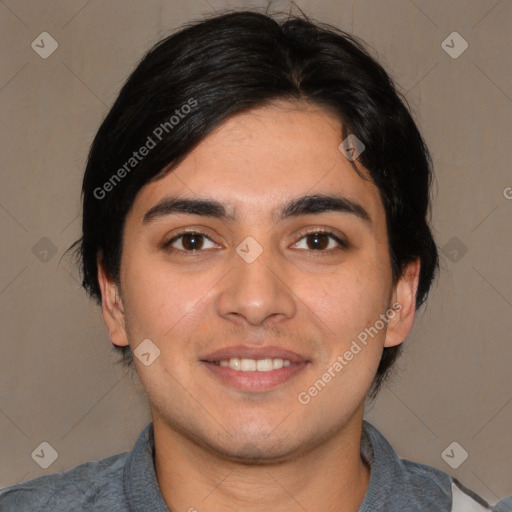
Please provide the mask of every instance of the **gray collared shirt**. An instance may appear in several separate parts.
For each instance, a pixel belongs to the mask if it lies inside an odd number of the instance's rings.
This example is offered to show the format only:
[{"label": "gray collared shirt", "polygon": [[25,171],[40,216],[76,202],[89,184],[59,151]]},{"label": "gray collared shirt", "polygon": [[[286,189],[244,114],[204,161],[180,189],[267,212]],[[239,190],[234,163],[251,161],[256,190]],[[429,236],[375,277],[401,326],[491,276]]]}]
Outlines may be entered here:
[{"label": "gray collared shirt", "polygon": [[[154,447],[153,424],[149,423],[142,431],[132,451],[112,456],[98,461],[81,464],[65,472],[47,475],[0,490],[0,512],[69,512],[76,511],[141,512],[170,512],[159,489],[154,466]],[[357,512],[413,512],[417,511],[448,512],[512,512],[512,496],[492,506],[447,474],[432,467],[400,458],[382,434],[368,422],[364,421],[361,454],[371,467],[369,485],[363,502]],[[201,503],[190,503],[190,510],[202,511]]]}]

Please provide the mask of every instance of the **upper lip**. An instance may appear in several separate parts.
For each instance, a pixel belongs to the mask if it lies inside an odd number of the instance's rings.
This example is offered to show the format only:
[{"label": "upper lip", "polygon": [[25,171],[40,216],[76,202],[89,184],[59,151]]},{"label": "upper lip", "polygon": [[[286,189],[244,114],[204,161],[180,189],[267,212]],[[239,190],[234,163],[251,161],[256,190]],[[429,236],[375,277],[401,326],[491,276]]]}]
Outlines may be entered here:
[{"label": "upper lip", "polygon": [[201,360],[211,362],[224,360],[228,360],[232,358],[242,358],[259,360],[260,359],[273,358],[271,359],[279,358],[284,360],[288,360],[293,363],[301,363],[308,362],[308,359],[293,351],[285,349],[281,347],[273,346],[258,346],[258,347],[243,345],[237,346],[225,347],[215,351],[201,358]]}]

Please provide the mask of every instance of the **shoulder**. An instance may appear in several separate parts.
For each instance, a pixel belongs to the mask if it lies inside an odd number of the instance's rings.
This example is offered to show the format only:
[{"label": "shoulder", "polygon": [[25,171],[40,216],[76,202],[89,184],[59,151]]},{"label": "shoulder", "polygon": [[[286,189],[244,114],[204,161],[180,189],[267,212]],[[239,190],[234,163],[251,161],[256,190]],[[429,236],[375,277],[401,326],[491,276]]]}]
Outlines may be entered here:
[{"label": "shoulder", "polygon": [[438,500],[440,496],[448,498],[449,504],[448,508],[441,510],[446,510],[446,512],[512,512],[512,496],[504,499],[493,505],[489,503],[482,497],[472,490],[463,485],[460,481],[444,472],[434,467],[405,459],[401,459],[402,464],[406,470],[408,487],[408,492],[420,499],[422,504],[434,506],[439,504]]},{"label": "shoulder", "polygon": [[95,507],[101,503],[102,509],[113,511],[126,510],[121,506],[124,500],[123,483],[123,471],[129,453],[122,453],[97,461],[84,463],[64,472],[47,475],[0,490],[0,512],[18,512],[30,510],[34,512],[51,510],[53,512],[68,511],[77,507],[86,511],[88,506]]},{"label": "shoulder", "polygon": [[503,500],[492,506],[474,492],[462,485],[459,481],[448,474],[432,466],[409,460],[400,458],[393,448],[381,433],[372,425],[365,421],[363,425],[362,454],[364,459],[370,464],[371,470],[369,487],[361,512],[380,510],[402,510],[413,511],[434,510],[446,512],[512,512],[512,497]]},{"label": "shoulder", "polygon": [[452,477],[452,507],[451,512],[484,512],[488,511],[495,512],[512,512],[512,496],[505,498],[493,505],[490,504],[471,490],[467,488],[456,479]]},{"label": "shoulder", "polygon": [[489,512],[497,510],[476,493],[465,486],[455,478],[440,470],[434,467],[408,460],[402,459],[401,461],[406,469],[409,482],[411,487],[409,492],[413,492],[416,497],[421,497],[421,502],[432,506],[436,505],[437,501],[442,494],[446,501],[446,508],[442,508],[448,512]]}]

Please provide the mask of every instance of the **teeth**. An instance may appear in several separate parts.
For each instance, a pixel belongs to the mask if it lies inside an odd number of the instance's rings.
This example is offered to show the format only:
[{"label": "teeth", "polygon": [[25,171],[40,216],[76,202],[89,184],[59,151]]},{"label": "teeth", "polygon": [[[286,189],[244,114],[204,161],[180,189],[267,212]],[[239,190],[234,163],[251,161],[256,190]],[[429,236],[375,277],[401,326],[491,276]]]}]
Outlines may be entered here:
[{"label": "teeth", "polygon": [[241,359],[240,363],[240,367],[241,371],[256,371],[256,368],[257,364],[255,360],[249,359]]},{"label": "teeth", "polygon": [[291,362],[289,360],[285,360],[278,358],[273,359],[271,358],[267,358],[258,360],[242,358],[232,358],[228,360],[221,360],[218,364],[223,367],[228,367],[234,370],[247,372],[250,371],[256,371],[265,372],[290,366]]},{"label": "teeth", "polygon": [[258,371],[270,371],[274,369],[272,359],[268,358],[267,359],[257,360],[256,365],[257,372]]}]

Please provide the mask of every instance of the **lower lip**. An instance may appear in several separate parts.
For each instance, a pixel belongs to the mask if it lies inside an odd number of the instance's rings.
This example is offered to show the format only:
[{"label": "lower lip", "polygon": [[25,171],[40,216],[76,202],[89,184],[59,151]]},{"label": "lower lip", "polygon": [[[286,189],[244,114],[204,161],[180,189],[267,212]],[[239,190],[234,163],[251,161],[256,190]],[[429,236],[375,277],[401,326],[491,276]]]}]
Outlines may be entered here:
[{"label": "lower lip", "polygon": [[240,371],[234,370],[229,367],[225,367],[206,361],[200,361],[203,365],[224,383],[235,388],[246,391],[267,391],[280,385],[288,381],[307,366],[308,362],[300,363],[292,363],[290,366],[265,372],[255,371]]}]

